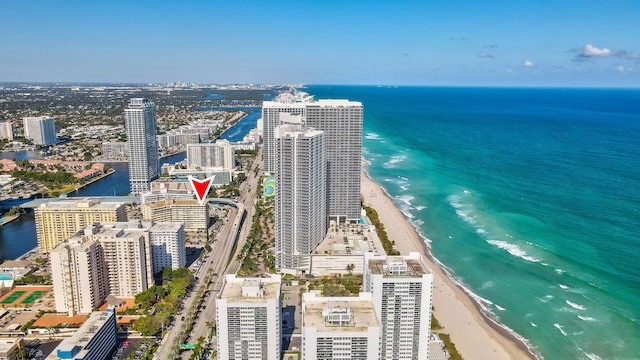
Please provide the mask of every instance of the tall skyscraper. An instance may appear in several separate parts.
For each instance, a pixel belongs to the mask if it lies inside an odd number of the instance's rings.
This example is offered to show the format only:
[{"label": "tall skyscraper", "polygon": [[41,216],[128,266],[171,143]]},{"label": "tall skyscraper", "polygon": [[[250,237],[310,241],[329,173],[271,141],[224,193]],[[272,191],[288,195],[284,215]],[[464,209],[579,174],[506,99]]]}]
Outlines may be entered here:
[{"label": "tall skyscraper", "polygon": [[359,221],[361,210],[360,197],[362,149],[363,110],[362,103],[345,100],[321,100],[313,102],[306,103],[306,114],[303,118],[304,123],[308,126],[325,132],[325,146],[327,157],[327,216],[336,223],[355,222]]},{"label": "tall skyscraper", "polygon": [[203,168],[218,168],[235,169],[235,151],[231,144],[226,140],[219,140],[215,143],[187,144],[187,165],[190,169]]},{"label": "tall skyscraper", "polygon": [[54,118],[45,116],[39,117],[27,117],[23,118],[24,132],[24,137],[33,141],[34,144],[39,145],[47,145],[55,143],[57,141]]},{"label": "tall skyscraper", "polygon": [[374,307],[379,319],[381,328],[380,347],[380,359],[410,359],[421,360],[428,359],[428,353],[431,316],[433,274],[424,262],[419,253],[411,253],[407,256],[398,256],[376,255],[366,252],[365,257],[364,290],[372,293]]},{"label": "tall skyscraper", "polygon": [[262,112],[263,128],[263,146],[264,172],[271,174],[275,172],[275,143],[274,132],[276,127],[282,124],[281,120],[282,114],[303,115],[305,111],[305,104],[314,99],[306,93],[299,92],[295,94],[287,93],[280,94],[274,101],[267,101],[263,102]]},{"label": "tall skyscraper", "polygon": [[363,114],[362,103],[346,100],[320,100],[316,101],[306,93],[286,94],[277,97],[274,101],[267,101],[263,103],[262,113],[264,122],[264,148],[263,152],[265,173],[274,173],[276,160],[275,145],[275,130],[277,126],[293,121],[295,117],[299,117],[302,124],[325,133],[325,145],[328,166],[327,175],[327,214],[329,219],[337,223],[354,222],[359,221],[361,208],[360,196]]},{"label": "tall skyscraper", "polygon": [[50,258],[53,288],[57,312],[65,312],[72,316],[76,314],[87,314],[98,308],[109,293],[109,282],[107,269],[102,250],[97,242],[84,237],[75,237],[66,242],[61,244],[50,252]]},{"label": "tall skyscraper", "polygon": [[302,359],[309,360],[332,359],[366,360],[379,359],[379,342],[381,330],[373,306],[371,293],[360,293],[358,297],[321,297],[319,289],[302,294]]},{"label": "tall skyscraper", "polygon": [[38,247],[41,252],[48,252],[83,228],[96,222],[105,222],[126,221],[127,219],[125,204],[117,202],[101,202],[96,198],[70,199],[66,200],[47,202],[34,209]]},{"label": "tall skyscraper", "polygon": [[151,181],[158,177],[158,149],[156,137],[156,125],[155,106],[153,102],[147,99],[141,98],[132,98],[127,109],[125,109],[125,117],[129,154],[129,175],[132,195],[136,195],[143,191],[149,190]]},{"label": "tall skyscraper", "polygon": [[280,275],[258,278],[238,278],[232,274],[225,276],[224,284],[216,299],[216,314],[218,359],[241,360],[279,360],[281,348],[281,300],[280,296],[281,282]]},{"label": "tall skyscraper", "polygon": [[276,266],[279,271],[298,273],[303,272],[309,272],[311,252],[316,248],[323,239],[327,229],[326,200],[326,165],[324,132],[295,125],[283,125],[276,128],[274,133],[275,145],[275,171],[277,188],[275,204],[276,226]]},{"label": "tall skyscraper", "polygon": [[3,139],[14,140],[15,132],[15,127],[13,123],[9,122],[1,122],[0,125],[0,139]]}]

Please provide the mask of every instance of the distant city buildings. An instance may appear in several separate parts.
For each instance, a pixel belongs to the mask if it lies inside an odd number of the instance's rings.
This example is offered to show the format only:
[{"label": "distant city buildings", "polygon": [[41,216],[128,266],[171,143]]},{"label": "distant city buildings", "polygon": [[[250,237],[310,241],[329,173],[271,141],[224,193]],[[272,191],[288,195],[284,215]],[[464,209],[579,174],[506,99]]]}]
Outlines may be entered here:
[{"label": "distant city buildings", "polygon": [[108,308],[107,311],[93,312],[81,327],[70,337],[65,338],[46,359],[49,360],[77,360],[81,359],[90,360],[104,360],[108,358],[116,348],[118,337],[115,308]]},{"label": "distant city buildings", "polygon": [[118,160],[127,159],[128,157],[128,142],[107,142],[102,144],[102,154],[104,159]]},{"label": "distant city buildings", "polygon": [[302,294],[302,359],[307,360],[336,359],[364,360],[379,359],[379,342],[381,334],[381,329],[375,313],[373,300],[370,293],[360,293],[358,297],[321,297],[319,289]]},{"label": "distant city buildings", "polygon": [[24,132],[24,137],[33,141],[34,145],[49,145],[55,143],[57,140],[54,118],[45,116],[39,117],[27,117],[23,118]]},{"label": "distant city buildings", "polygon": [[268,277],[250,278],[238,278],[234,275],[226,275],[222,289],[216,298],[216,315],[218,358],[231,360],[239,359],[279,360],[281,349],[281,279],[279,275],[272,275]]},{"label": "distant city buildings", "polygon": [[279,271],[297,273],[308,273],[310,268],[310,254],[323,239],[327,229],[326,200],[326,168],[325,143],[324,132],[308,128],[303,128],[298,125],[283,125],[276,128],[274,132],[275,146],[275,171],[277,188],[275,204],[276,232],[276,267]]},{"label": "distant city buildings", "polygon": [[143,191],[151,189],[149,183],[153,180],[158,177],[159,166],[158,157],[158,148],[156,136],[156,125],[155,106],[153,102],[147,99],[139,98],[132,98],[128,106],[125,110],[125,119],[129,151],[129,175],[131,194],[136,195]]},{"label": "distant city buildings", "polygon": [[47,202],[34,209],[38,247],[41,252],[48,252],[83,228],[96,222],[120,222],[128,220],[124,203],[114,202],[100,202],[100,200],[93,198],[85,198],[83,199],[70,199],[52,202]]},{"label": "distant city buildings", "polygon": [[431,317],[433,274],[423,261],[421,254],[413,252],[406,256],[396,256],[365,254],[365,270],[363,282],[364,290],[372,294],[374,307],[379,320],[381,329],[380,346],[380,359],[414,359],[419,360],[428,359]]},{"label": "distant city buildings", "polygon": [[10,141],[14,140],[15,134],[15,127],[13,123],[9,122],[0,122],[0,139],[7,139]]}]

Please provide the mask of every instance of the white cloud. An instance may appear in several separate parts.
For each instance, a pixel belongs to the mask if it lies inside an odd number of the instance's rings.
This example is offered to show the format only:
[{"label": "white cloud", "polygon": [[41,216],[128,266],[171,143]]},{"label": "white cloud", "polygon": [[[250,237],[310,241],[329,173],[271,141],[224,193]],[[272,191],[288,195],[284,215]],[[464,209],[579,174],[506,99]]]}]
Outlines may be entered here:
[{"label": "white cloud", "polygon": [[626,71],[625,67],[624,67],[621,65],[617,65],[614,67],[614,71],[615,70],[619,72],[624,73]]},{"label": "white cloud", "polygon": [[591,44],[585,44],[583,47],[571,50],[575,55],[573,60],[579,62],[587,61],[592,59],[599,58],[616,57],[624,59],[640,59],[640,54],[634,52],[629,50],[612,50],[605,47],[601,48],[596,47]]},{"label": "white cloud", "polygon": [[533,67],[534,65],[535,64],[531,61],[527,60],[525,60],[523,64],[524,67]]},{"label": "white cloud", "polygon": [[612,55],[612,51],[606,48],[598,48],[590,44],[586,44],[583,48],[583,54],[586,56],[600,56],[604,57]]},{"label": "white cloud", "polygon": [[507,68],[505,71],[508,73],[512,73],[514,71],[510,68]]}]

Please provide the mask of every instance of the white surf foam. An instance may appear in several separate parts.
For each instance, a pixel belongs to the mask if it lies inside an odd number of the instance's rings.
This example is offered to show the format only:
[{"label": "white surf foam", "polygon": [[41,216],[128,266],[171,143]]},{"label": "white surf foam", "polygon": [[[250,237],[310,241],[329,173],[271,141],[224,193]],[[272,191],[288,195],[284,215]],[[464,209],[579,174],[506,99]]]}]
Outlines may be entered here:
[{"label": "white surf foam", "polygon": [[539,262],[540,260],[534,257],[528,255],[527,252],[522,249],[518,246],[514,244],[499,240],[487,240],[487,242],[498,247],[498,248],[502,249],[506,251],[512,255],[523,259],[527,261],[534,262]]},{"label": "white surf foam", "polygon": [[592,353],[588,353],[583,351],[584,355],[590,360],[602,360],[600,359],[602,358],[597,355]]},{"label": "white surf foam", "polygon": [[413,205],[412,204],[411,201],[415,199],[415,197],[411,195],[402,195],[394,197],[409,206]]},{"label": "white surf foam", "polygon": [[365,136],[366,139],[375,140],[379,140],[381,139],[379,135],[375,133],[369,132],[371,133],[367,133]]},{"label": "white surf foam", "polygon": [[505,311],[506,309],[496,304],[494,304],[497,309],[501,311]]},{"label": "white surf foam", "polygon": [[419,211],[420,211],[427,208],[427,206],[419,205],[414,207],[416,208],[415,209]]},{"label": "white surf foam", "polygon": [[402,154],[400,155],[395,155],[391,157],[388,161],[383,164],[384,167],[387,168],[396,168],[398,164],[402,162],[406,159],[406,155]]},{"label": "white surf foam", "polygon": [[557,328],[561,333],[563,336],[567,336],[567,332],[565,330],[564,332],[563,326],[558,323],[554,323],[553,326]]},{"label": "white surf foam", "polygon": [[555,297],[552,295],[547,295],[540,299],[542,302],[547,303]]},{"label": "white surf foam", "polygon": [[566,304],[567,304],[573,308],[578,310],[582,310],[583,311],[587,309],[585,306],[578,304],[572,302],[568,300],[565,300]]},{"label": "white surf foam", "polygon": [[533,327],[538,327],[537,324],[533,323],[535,322],[530,322],[530,325]]},{"label": "white surf foam", "polygon": [[595,318],[591,317],[578,315],[578,318],[584,321],[598,321]]},{"label": "white surf foam", "polygon": [[568,289],[568,286],[562,284],[558,284],[559,287],[564,290]]}]

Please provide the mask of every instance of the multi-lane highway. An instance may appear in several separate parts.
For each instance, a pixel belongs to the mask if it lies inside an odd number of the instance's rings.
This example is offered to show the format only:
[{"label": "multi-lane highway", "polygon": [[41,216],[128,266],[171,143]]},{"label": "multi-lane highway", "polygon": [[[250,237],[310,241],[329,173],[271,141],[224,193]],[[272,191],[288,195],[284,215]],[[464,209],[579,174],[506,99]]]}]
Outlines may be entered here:
[{"label": "multi-lane highway", "polygon": [[[211,280],[206,292],[204,300],[198,310],[198,314],[189,338],[188,343],[195,344],[198,338],[202,336],[208,341],[210,326],[215,324],[215,297],[222,287],[224,275],[235,273],[241,265],[232,252],[234,241],[237,235],[237,244],[236,249],[241,249],[245,242],[251,226],[251,220],[255,211],[256,192],[261,173],[261,153],[258,152],[255,163],[260,167],[257,175],[252,169],[247,172],[247,179],[240,187],[240,198],[237,209],[231,210],[226,219],[226,223],[216,237],[215,241],[211,245],[212,249],[207,255],[206,259],[196,274],[198,278],[192,290],[185,299],[183,309],[175,318],[174,325],[164,337],[156,354],[155,359],[169,359],[175,338],[180,332],[180,328],[186,315],[196,301],[195,297],[198,290],[207,280]],[[184,354],[186,358],[190,351]]]}]

